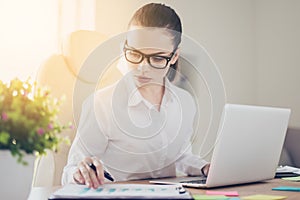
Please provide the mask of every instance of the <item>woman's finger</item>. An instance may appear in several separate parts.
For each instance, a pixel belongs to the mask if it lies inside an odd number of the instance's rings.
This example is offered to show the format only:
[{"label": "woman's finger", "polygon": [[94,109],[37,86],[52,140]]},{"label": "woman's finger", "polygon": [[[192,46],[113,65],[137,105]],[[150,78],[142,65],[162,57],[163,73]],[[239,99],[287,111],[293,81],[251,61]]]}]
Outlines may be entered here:
[{"label": "woman's finger", "polygon": [[98,158],[93,158],[93,163],[96,168],[96,170],[97,180],[98,180],[100,184],[104,184],[104,172],[103,165],[101,161],[102,160],[96,159]]},{"label": "woman's finger", "polygon": [[91,187],[95,188],[95,189],[99,187],[100,184],[97,177],[97,171],[96,171],[89,166],[94,163],[85,163],[86,165],[87,170],[88,168],[89,175],[91,182]]},{"label": "woman's finger", "polygon": [[77,169],[75,173],[73,175],[73,179],[74,179],[76,183],[83,184],[85,184],[85,181],[79,169]]},{"label": "woman's finger", "polygon": [[85,181],[85,183],[88,187],[92,187],[93,185],[92,180],[91,182],[90,174],[88,168],[91,168],[83,161],[79,163],[79,167],[78,167],[80,171],[80,172],[83,177]]}]

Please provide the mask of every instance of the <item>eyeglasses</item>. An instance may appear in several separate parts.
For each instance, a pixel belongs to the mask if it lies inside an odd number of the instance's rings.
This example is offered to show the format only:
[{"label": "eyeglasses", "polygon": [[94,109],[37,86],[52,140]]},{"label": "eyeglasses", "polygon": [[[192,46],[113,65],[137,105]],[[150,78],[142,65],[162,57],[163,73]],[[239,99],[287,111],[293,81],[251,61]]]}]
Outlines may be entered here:
[{"label": "eyeglasses", "polygon": [[169,62],[172,58],[176,49],[172,52],[170,57],[162,56],[159,55],[159,53],[151,54],[145,54],[140,51],[128,46],[126,41],[123,49],[125,56],[126,60],[131,63],[135,64],[139,64],[140,63],[146,58],[150,66],[157,69],[162,69],[166,68]]}]

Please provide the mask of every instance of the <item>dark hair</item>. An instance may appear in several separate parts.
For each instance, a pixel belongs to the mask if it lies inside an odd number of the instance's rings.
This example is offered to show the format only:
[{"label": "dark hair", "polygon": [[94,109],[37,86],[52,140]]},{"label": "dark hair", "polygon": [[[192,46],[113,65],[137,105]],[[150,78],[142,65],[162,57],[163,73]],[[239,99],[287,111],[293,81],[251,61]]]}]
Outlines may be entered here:
[{"label": "dark hair", "polygon": [[[136,25],[146,27],[153,27],[166,28],[170,30],[172,30],[168,32],[173,36],[174,49],[177,49],[181,41],[182,29],[181,21],[179,17],[175,11],[170,7],[163,4],[155,3],[151,3],[145,5],[137,10],[132,17],[129,23],[129,27],[131,25]],[[177,62],[169,67],[174,70],[169,70],[168,75],[169,80],[172,81],[174,80],[178,66],[178,60]]]}]

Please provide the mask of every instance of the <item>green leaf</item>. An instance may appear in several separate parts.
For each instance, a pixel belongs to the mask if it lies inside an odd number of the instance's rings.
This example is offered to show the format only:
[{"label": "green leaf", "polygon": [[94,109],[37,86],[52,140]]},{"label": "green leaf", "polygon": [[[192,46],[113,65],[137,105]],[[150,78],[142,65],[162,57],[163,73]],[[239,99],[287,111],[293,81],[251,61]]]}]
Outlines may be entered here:
[{"label": "green leaf", "polygon": [[9,133],[2,131],[0,134],[0,143],[4,145],[7,145],[9,142],[10,137]]}]

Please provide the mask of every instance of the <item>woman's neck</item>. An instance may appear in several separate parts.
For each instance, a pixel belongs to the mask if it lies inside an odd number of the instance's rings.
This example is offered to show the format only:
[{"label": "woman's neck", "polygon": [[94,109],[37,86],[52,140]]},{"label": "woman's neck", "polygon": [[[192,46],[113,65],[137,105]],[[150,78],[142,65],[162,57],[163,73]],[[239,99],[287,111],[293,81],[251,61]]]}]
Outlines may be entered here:
[{"label": "woman's neck", "polygon": [[148,101],[152,104],[159,110],[160,110],[160,107],[164,93],[165,89],[164,83],[163,85],[155,84],[149,84],[149,85],[141,87],[138,89],[142,96]]}]

